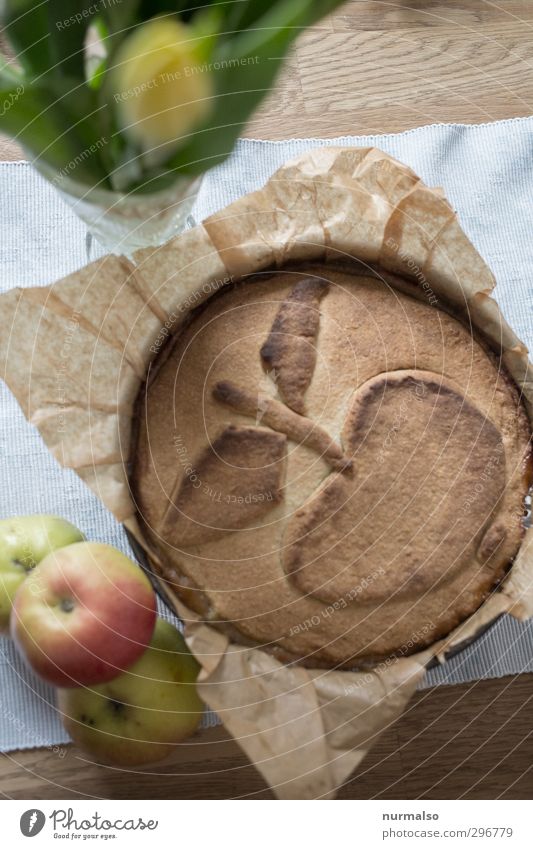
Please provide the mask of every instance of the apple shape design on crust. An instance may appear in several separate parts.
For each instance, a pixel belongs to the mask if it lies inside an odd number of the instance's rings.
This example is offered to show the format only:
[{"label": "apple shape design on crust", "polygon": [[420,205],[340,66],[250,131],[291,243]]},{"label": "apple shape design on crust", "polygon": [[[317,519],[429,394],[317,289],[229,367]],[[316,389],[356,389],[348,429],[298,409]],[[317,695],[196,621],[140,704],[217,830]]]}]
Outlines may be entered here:
[{"label": "apple shape design on crust", "polygon": [[[286,440],[311,448],[327,462],[331,470],[317,490],[288,518],[280,554],[283,571],[300,594],[328,603],[343,598],[352,602],[377,604],[408,591],[423,596],[475,558],[482,565],[504,541],[506,532],[496,515],[505,487],[505,456],[501,434],[488,417],[465,397],[461,387],[445,376],[418,367],[378,374],[355,389],[337,439],[306,414],[305,395],[314,374],[321,300],[327,293],[327,282],[310,277],[299,281],[280,307],[260,354],[264,372],[275,375],[276,397],[247,389],[235,382],[223,379],[210,388],[216,402],[256,422],[256,426],[230,425],[193,465],[209,471],[201,476],[223,491],[244,494],[274,491],[276,499],[230,513],[224,503],[210,505],[209,537],[201,534],[206,512],[201,500],[187,497],[186,482],[178,481],[163,531],[166,539],[182,548],[245,527],[262,518],[283,496]],[[476,497],[475,510],[466,513],[462,507],[488,467],[492,469]],[[217,446],[231,436],[234,449],[229,460]],[[364,578],[378,568],[385,579],[366,585]],[[395,540],[397,555],[390,558],[391,536]],[[420,517],[420,523],[406,521],[407,516]],[[189,523],[196,535],[184,533]]]},{"label": "apple shape design on crust", "polygon": [[11,634],[18,648],[34,671],[49,683],[63,687],[73,687],[109,681],[130,666],[144,651],[152,636],[156,618],[156,599],[149,580],[138,566],[114,547],[98,543],[81,542],[52,552],[34,569],[30,577],[20,587],[15,598],[11,620]]},{"label": "apple shape design on crust", "polygon": [[89,688],[71,688],[58,690],[58,703],[65,727],[76,744],[99,762],[130,766],[156,762],[167,756],[175,746],[196,730],[203,711],[203,704],[198,695],[195,684],[200,667],[190,652],[183,638],[174,626],[158,618],[150,645],[136,662],[126,671],[108,683]]},{"label": "apple shape design on crust", "polygon": [[52,551],[84,540],[83,534],[74,526],[67,521],[55,516],[39,514],[0,520],[0,633],[8,633],[9,623],[14,597],[19,587],[26,579],[31,570]]},{"label": "apple shape design on crust", "polygon": [[[505,465],[502,438],[490,420],[466,400],[454,382],[436,374],[415,369],[381,374],[356,389],[342,429],[342,445],[354,462],[354,474],[333,473],[292,516],[287,527],[282,558],[285,572],[301,592],[327,603],[334,602],[340,597],[348,599],[356,586],[358,603],[381,603],[390,595],[398,596],[414,591],[422,597],[476,556],[480,564],[503,542],[505,530],[492,518],[505,489]],[[481,517],[476,527],[464,505],[472,492],[476,492],[476,516]],[[409,513],[421,518],[415,530],[407,531]],[[380,574],[385,581],[365,582],[368,573]],[[492,468],[479,492],[475,490],[485,470]],[[390,556],[390,537],[397,541],[395,556]],[[369,464],[364,455],[374,460]]]}]

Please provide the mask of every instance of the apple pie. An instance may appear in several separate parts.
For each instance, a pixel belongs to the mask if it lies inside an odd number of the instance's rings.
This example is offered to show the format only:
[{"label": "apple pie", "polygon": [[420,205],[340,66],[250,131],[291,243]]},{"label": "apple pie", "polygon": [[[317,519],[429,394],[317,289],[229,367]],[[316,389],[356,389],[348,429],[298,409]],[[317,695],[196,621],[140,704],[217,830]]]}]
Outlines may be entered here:
[{"label": "apple pie", "polygon": [[216,293],[190,315],[188,322],[159,353],[138,399],[136,444],[131,486],[144,531],[163,565],[164,579],[189,607],[240,644],[258,646],[287,662],[296,661],[309,666],[350,667],[416,651],[442,637],[475,611],[506,573],[521,543],[528,477],[530,429],[517,387],[480,333],[427,286],[417,286],[380,268],[354,264],[302,264],[250,276]]}]

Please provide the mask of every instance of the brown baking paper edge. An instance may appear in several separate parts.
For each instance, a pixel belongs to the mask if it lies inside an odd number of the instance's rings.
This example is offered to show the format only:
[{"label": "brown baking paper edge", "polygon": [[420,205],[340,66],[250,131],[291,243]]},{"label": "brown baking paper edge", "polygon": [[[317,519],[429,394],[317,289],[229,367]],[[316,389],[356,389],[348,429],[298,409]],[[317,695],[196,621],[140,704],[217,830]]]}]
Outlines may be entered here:
[{"label": "brown baking paper edge", "polygon": [[[413,295],[443,297],[485,334],[522,391],[528,415],[533,421],[533,378],[525,347],[509,328],[490,294],[496,281],[460,227],[457,218],[440,190],[427,188],[411,170],[375,148],[320,148],[309,152],[279,169],[261,190],[244,197],[162,247],[137,252],[134,263],[111,255],[48,287],[13,290],[0,297],[5,331],[0,343],[0,366],[5,380],[59,462],[77,472],[140,545],[156,574],[160,567],[137,522],[128,480],[135,399],[149,367],[168,336],[178,331],[189,312],[223,285],[259,270],[298,260],[361,260],[407,278]],[[477,612],[442,641],[421,652],[357,672],[313,669],[284,665],[264,651],[232,643],[228,637],[199,621],[159,576],[168,599],[184,621],[187,642],[202,665],[198,689],[279,798],[330,798],[360,762],[378,737],[404,710],[430,662],[473,638],[505,611],[522,620],[533,615],[533,529],[528,529],[509,575]]]}]

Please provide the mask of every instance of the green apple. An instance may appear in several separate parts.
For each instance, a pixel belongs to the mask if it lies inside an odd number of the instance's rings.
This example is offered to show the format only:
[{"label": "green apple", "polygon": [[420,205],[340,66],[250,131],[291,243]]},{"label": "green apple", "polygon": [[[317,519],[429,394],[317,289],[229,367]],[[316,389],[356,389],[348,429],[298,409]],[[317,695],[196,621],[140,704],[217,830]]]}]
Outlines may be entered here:
[{"label": "green apple", "polygon": [[31,515],[0,520],[0,633],[9,632],[9,622],[14,597],[17,590],[31,570],[52,551],[82,540],[84,536],[78,529],[64,519],[48,515]]},{"label": "green apple", "polygon": [[170,754],[176,745],[193,733],[197,727],[203,711],[203,704],[197,692],[195,684],[200,667],[177,629],[166,621],[158,619],[150,645],[141,657],[126,671],[110,682],[90,688],[60,689],[58,693],[58,703],[65,727],[76,744],[99,762],[125,766],[131,766],[156,762]]}]

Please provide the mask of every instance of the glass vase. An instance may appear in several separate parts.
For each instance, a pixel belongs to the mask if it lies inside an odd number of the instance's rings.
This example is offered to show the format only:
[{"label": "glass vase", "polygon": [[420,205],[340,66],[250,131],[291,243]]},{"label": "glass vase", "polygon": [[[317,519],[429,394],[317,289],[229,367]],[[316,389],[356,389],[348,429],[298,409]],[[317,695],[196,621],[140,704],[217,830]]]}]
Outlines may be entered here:
[{"label": "glass vase", "polygon": [[[154,193],[122,193],[96,187],[90,188],[67,177],[58,180],[48,173],[46,168],[39,167],[40,173],[49,180],[69,206],[86,225],[90,236],[95,238],[107,252],[124,255],[130,258],[137,249],[161,245],[195,223],[191,212],[202,182],[202,176],[180,178],[170,187]],[[88,241],[88,254],[90,250],[91,237]]]}]

